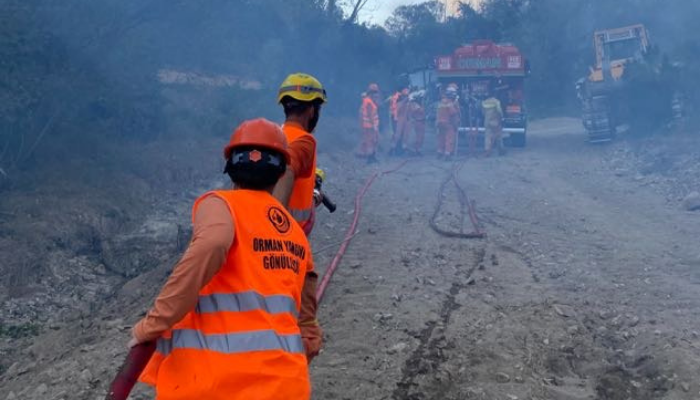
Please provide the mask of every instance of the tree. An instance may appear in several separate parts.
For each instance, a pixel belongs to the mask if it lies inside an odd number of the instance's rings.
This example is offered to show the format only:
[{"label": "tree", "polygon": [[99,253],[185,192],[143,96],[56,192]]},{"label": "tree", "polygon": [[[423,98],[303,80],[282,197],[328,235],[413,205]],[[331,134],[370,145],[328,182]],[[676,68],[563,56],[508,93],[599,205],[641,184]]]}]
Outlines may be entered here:
[{"label": "tree", "polygon": [[444,11],[444,5],[438,1],[433,0],[418,4],[412,5],[404,5],[397,7],[386,22],[386,26],[389,33],[400,38],[405,38],[411,36],[422,36],[425,29],[432,26],[433,27],[439,25],[441,17]]}]

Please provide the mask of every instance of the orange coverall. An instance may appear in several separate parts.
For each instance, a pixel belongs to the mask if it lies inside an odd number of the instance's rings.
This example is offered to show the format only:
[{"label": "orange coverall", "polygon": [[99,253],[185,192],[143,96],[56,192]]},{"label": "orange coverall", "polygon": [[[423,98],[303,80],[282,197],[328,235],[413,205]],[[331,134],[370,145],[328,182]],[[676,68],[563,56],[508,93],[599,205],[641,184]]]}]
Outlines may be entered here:
[{"label": "orange coverall", "polygon": [[360,123],[362,131],[362,137],[358,155],[365,157],[375,156],[379,140],[379,122],[378,107],[369,95],[363,99],[360,109]]},{"label": "orange coverall", "polygon": [[454,100],[447,98],[443,98],[439,104],[437,110],[437,117],[438,141],[437,148],[438,154],[447,156],[454,154],[456,136],[460,121],[460,112],[456,105]]},{"label": "orange coverall", "polygon": [[414,150],[416,153],[420,153],[422,149],[424,140],[425,132],[425,119],[426,121],[425,109],[419,101],[411,101],[409,104],[409,119],[411,123],[414,133],[415,137],[414,144]]}]

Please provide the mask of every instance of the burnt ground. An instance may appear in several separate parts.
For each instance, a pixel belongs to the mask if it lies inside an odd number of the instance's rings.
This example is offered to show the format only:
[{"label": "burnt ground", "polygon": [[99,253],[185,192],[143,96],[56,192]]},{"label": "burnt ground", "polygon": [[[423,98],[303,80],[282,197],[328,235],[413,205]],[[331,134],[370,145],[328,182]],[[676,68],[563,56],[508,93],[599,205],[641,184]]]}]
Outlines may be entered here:
[{"label": "burnt ground", "polygon": [[[686,135],[623,140],[608,146],[587,146],[577,120],[551,119],[533,123],[528,148],[512,150],[504,158],[467,158],[455,179],[476,204],[477,213],[488,236],[484,239],[457,239],[440,236],[428,226],[442,184],[453,166],[428,156],[411,160],[397,172],[379,177],[366,196],[359,227],[321,306],[320,317],[326,332],[325,351],[311,364],[315,399],[695,399],[700,397],[700,336],[697,315],[700,309],[700,213],[686,212],[680,205],[687,192],[700,189],[697,173],[700,140]],[[138,242],[142,251],[158,236],[161,246],[147,268],[115,274],[100,270],[92,282],[87,309],[33,325],[20,318],[28,308],[42,315],[42,295],[64,299],[62,290],[37,287],[38,293],[7,295],[3,308],[18,311],[3,314],[3,324],[15,330],[2,333],[0,399],[97,399],[124,353],[130,323],[136,320],[167,274],[187,227],[189,193],[172,199],[123,230],[126,238],[107,246],[114,258]],[[378,166],[365,166],[345,152],[320,154],[329,176],[327,191],[339,202],[339,211],[332,215],[322,212],[312,238],[319,270],[330,261],[351,220],[353,196],[371,173],[396,167],[402,159],[383,159]],[[464,218],[455,185],[447,185],[437,225],[449,231],[471,230],[470,220]],[[85,255],[82,268],[90,269],[96,261]],[[77,307],[67,300],[59,302],[62,310]],[[149,392],[141,388],[133,398],[147,398]],[[75,296],[86,291],[70,287]]]}]

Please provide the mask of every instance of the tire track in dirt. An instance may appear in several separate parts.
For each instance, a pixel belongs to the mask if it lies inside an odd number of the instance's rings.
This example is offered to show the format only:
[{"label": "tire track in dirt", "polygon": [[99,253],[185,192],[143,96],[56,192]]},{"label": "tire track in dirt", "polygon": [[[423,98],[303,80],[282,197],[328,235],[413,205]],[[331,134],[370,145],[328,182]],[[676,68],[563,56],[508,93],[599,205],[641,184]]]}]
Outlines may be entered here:
[{"label": "tire track in dirt", "polygon": [[[418,386],[415,381],[418,376],[428,374],[432,371],[436,371],[441,363],[445,361],[447,356],[441,349],[445,347],[445,336],[434,337],[435,329],[438,325],[436,321],[429,321],[426,327],[417,334],[419,344],[404,363],[401,379],[396,385],[396,389],[392,392],[392,398],[398,400],[416,400],[423,399],[424,393],[411,393]],[[442,326],[449,325],[453,312],[462,306],[456,300],[457,295],[469,284],[473,273],[478,267],[483,266],[486,252],[481,248],[474,251],[476,262],[466,271],[462,270],[455,275],[460,281],[453,282],[445,299],[442,303],[439,313]],[[437,392],[435,398],[440,398]]]},{"label": "tire track in dirt", "polygon": [[[450,323],[450,314],[460,306],[454,299],[466,285],[472,272],[480,263],[475,261],[475,250],[463,241],[441,237],[428,229],[428,219],[433,209],[440,181],[421,178],[422,190],[414,191],[407,183],[417,176],[433,176],[448,173],[418,160],[397,173],[383,177],[375,183],[365,199],[365,212],[360,221],[360,233],[352,243],[334,282],[330,287],[326,304],[322,305],[321,318],[327,333],[326,349],[313,367],[312,374],[315,380],[315,398],[368,399],[387,399],[396,388],[396,384],[409,379],[402,376],[402,369],[414,362],[405,360],[415,354],[442,346],[434,333]],[[450,201],[446,202],[444,217],[440,222],[452,226],[461,206],[450,192]],[[333,373],[343,370],[343,384]],[[421,332],[415,332],[421,326]]]}]

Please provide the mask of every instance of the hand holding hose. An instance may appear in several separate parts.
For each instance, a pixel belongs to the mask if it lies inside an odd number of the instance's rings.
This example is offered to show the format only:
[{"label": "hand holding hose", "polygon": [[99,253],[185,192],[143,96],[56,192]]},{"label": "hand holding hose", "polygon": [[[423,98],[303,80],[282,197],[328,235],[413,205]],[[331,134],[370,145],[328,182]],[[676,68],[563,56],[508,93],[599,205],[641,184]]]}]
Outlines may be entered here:
[{"label": "hand holding hose", "polygon": [[323,182],[325,179],[325,173],[322,169],[318,168],[316,170],[315,185],[314,194],[314,198],[316,205],[323,204],[330,213],[333,213],[337,208],[336,204],[330,200],[327,195],[324,194],[321,189]]}]

